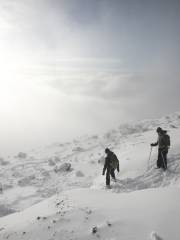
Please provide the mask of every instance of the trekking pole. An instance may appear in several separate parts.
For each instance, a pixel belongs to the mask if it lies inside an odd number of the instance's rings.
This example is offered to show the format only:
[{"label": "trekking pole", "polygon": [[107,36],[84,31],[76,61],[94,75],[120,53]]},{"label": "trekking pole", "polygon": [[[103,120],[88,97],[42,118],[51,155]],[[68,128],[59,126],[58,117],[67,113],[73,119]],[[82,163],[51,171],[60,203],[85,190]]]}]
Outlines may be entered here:
[{"label": "trekking pole", "polygon": [[105,149],[105,146],[100,142],[101,147],[104,149]]},{"label": "trekking pole", "polygon": [[152,151],[152,147],[151,145],[150,154],[149,155],[147,168],[148,169],[151,156]]}]

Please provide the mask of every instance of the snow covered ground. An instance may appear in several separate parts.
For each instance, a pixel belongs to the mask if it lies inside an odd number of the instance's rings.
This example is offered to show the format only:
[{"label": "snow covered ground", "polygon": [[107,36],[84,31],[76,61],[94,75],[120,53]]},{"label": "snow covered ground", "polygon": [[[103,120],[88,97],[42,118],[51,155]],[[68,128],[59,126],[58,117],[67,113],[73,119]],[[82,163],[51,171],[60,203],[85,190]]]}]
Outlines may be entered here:
[{"label": "snow covered ground", "polygon": [[[109,132],[102,136],[85,136],[68,143],[57,143],[37,149],[0,159],[0,182],[2,186],[0,197],[0,239],[45,239],[49,240],[64,239],[101,239],[105,240],[128,239],[139,240],[149,239],[160,240],[179,239],[180,231],[178,225],[180,218],[180,149],[180,113],[176,113],[156,120],[146,120],[136,123],[123,125],[116,129]],[[172,145],[168,155],[168,170],[165,174],[162,170],[155,169],[156,165],[157,149],[153,147],[151,158],[149,162],[150,143],[156,141],[157,137],[155,130],[158,126],[165,128],[171,137]],[[112,182],[112,190],[105,190],[105,178],[102,174],[105,147],[110,147],[117,155],[120,161],[120,172],[117,176],[117,183]]]}]

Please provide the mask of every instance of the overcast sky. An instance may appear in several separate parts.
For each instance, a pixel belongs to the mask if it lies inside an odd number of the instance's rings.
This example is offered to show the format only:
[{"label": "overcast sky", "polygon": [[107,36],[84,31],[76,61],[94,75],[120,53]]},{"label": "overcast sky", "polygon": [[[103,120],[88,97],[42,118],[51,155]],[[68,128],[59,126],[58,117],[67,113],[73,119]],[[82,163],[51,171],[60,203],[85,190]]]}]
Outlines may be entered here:
[{"label": "overcast sky", "polygon": [[27,148],[57,141],[65,141],[86,133],[91,134],[101,132],[117,126],[121,123],[147,118],[155,118],[179,110],[180,68],[179,69],[180,55],[180,0],[174,0],[43,0],[0,0],[0,124],[0,153]]}]

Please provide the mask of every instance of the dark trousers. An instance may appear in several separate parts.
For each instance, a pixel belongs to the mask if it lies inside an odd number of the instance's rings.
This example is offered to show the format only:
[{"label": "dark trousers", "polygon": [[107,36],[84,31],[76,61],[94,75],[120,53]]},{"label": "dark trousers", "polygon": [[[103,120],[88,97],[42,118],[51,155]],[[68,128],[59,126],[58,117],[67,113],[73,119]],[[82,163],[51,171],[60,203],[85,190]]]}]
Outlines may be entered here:
[{"label": "dark trousers", "polygon": [[115,171],[114,173],[115,169],[109,168],[107,168],[106,175],[106,185],[110,185],[110,176],[115,179]]},{"label": "dark trousers", "polygon": [[167,155],[168,151],[167,150],[163,150],[159,149],[158,151],[158,155],[157,166],[159,168],[167,169]]}]

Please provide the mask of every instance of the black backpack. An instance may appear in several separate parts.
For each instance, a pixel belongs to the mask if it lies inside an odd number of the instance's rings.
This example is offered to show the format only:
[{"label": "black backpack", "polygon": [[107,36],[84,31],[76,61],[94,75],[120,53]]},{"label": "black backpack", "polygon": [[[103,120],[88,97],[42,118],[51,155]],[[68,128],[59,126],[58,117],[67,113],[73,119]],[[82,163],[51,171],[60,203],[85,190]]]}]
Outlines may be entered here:
[{"label": "black backpack", "polygon": [[170,147],[170,136],[166,134],[165,134],[164,138],[165,144],[167,147]]},{"label": "black backpack", "polygon": [[117,157],[113,152],[110,157],[110,163],[109,163],[111,168],[116,169],[117,169],[119,162],[118,158]]}]

